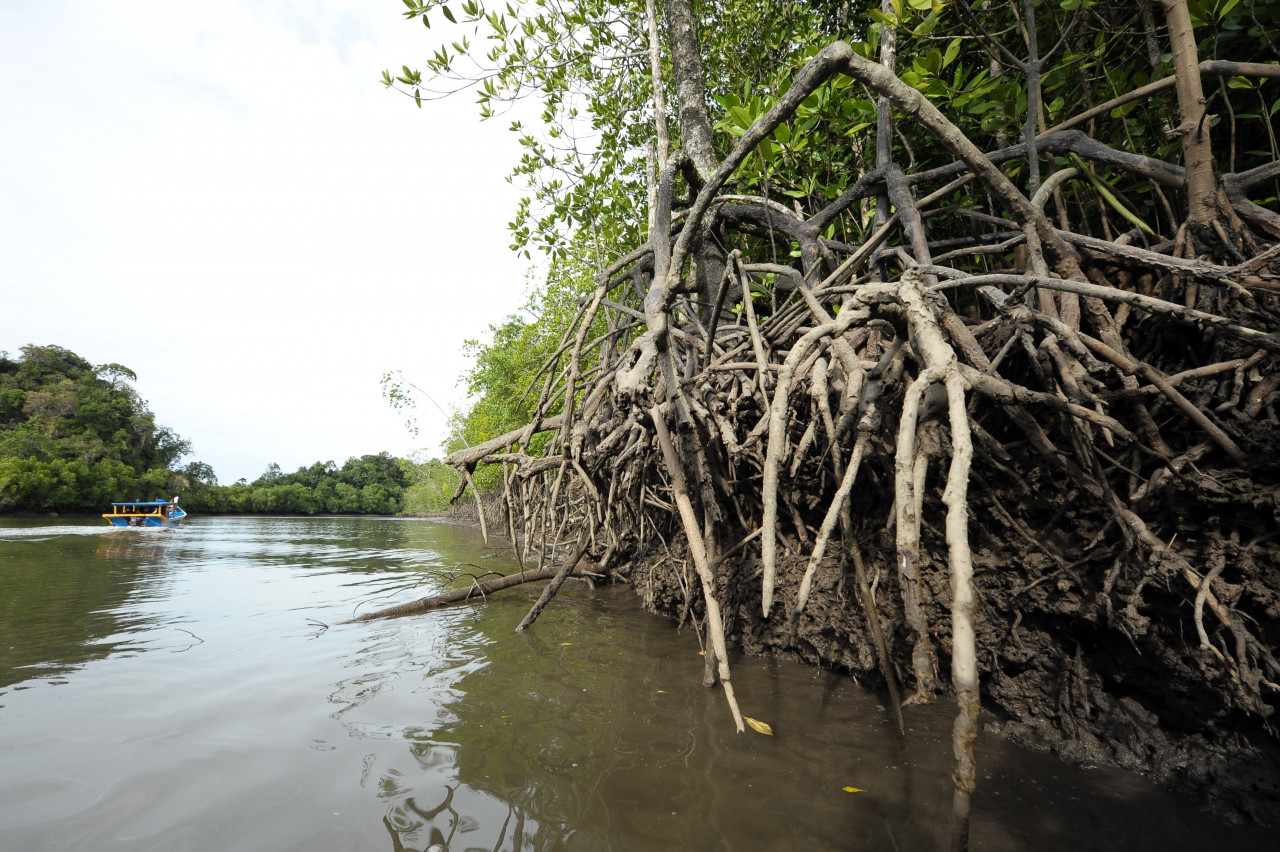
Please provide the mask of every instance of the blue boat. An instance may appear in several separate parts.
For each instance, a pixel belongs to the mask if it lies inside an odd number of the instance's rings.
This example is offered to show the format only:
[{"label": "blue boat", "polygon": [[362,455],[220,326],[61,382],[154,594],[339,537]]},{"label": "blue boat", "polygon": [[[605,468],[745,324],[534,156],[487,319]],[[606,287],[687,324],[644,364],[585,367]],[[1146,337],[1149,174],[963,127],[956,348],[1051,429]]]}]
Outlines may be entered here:
[{"label": "blue boat", "polygon": [[158,500],[147,502],[140,501],[112,503],[112,512],[102,514],[111,525],[119,527],[176,527],[187,515],[178,505],[178,498],[174,497],[172,501]]}]

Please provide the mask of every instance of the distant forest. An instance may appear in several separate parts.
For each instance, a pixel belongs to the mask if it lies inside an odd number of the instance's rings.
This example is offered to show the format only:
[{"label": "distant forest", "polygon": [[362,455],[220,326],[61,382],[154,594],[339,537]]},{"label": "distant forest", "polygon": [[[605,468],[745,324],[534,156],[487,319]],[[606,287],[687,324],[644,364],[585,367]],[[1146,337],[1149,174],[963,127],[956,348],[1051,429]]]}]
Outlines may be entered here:
[{"label": "distant forest", "polygon": [[138,376],[129,368],[115,363],[96,366],[63,347],[27,345],[16,359],[0,351],[0,513],[92,512],[104,510],[111,501],[179,497],[188,511],[209,513],[392,514],[415,510],[423,501],[425,467],[384,453],[350,458],[340,467],[332,461],[319,461],[287,475],[273,462],[257,480],[220,486],[212,467],[201,461],[178,464],[191,453],[191,444],[170,428],[159,425],[134,386]]}]

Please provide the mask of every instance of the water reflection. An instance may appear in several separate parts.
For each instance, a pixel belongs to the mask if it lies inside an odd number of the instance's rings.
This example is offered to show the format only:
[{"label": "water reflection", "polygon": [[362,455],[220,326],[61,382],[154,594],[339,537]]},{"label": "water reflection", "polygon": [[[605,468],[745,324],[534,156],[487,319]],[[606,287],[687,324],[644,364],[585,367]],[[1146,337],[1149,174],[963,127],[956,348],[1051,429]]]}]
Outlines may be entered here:
[{"label": "water reflection", "polygon": [[125,613],[126,602],[137,593],[140,567],[145,564],[161,569],[168,535],[112,535],[110,528],[58,525],[0,529],[0,687],[40,678],[55,679],[89,662],[142,647],[134,634],[143,624]]},{"label": "water reflection", "polygon": [[[946,846],[950,804],[950,705],[913,708],[907,739],[900,738],[883,703],[840,676],[778,662],[740,660],[734,676],[747,714],[772,722],[776,736],[734,735],[719,693],[697,687],[702,662],[691,636],[675,637],[671,626],[636,611],[628,590],[573,594],[548,610],[528,635],[512,632],[535,593],[520,590],[487,603],[359,629],[371,630],[355,676],[331,695],[353,737],[399,738],[405,752],[382,751],[384,763],[375,772],[392,850],[429,848],[435,831],[470,850],[577,849],[926,849]],[[1137,777],[1099,769],[1091,776],[989,739],[980,745],[985,777],[974,828],[974,850],[1148,848],[1159,824],[1161,849],[1199,849],[1192,826],[1210,825]],[[420,724],[385,727],[374,723],[416,696]],[[1248,832],[1235,838],[1239,848],[1252,848]],[[1153,818],[1133,820],[1134,807]]]},{"label": "water reflection", "polygon": [[95,555],[101,559],[120,559],[138,561],[153,560],[172,544],[174,535],[177,531],[173,529],[162,529],[152,533],[141,527],[136,530],[112,531],[99,537]]},{"label": "water reflection", "polygon": [[[513,564],[468,528],[386,519],[196,518],[164,539],[116,538],[62,521],[20,529],[0,521],[0,676],[0,849],[93,850],[349,849],[364,852],[728,849],[921,849],[938,847],[945,834],[950,797],[949,705],[912,709],[905,742],[876,698],[838,676],[777,662],[739,659],[733,675],[746,713],[773,724],[776,736],[734,735],[721,694],[698,686],[702,663],[694,637],[640,612],[627,589],[568,590],[526,635],[513,631],[539,589],[514,589],[478,603],[396,621],[340,625],[363,600],[431,593],[434,578],[410,594],[406,585],[466,563],[503,570]],[[1226,842],[1239,849],[1270,848],[1246,833],[1196,822],[1194,810],[1127,775],[1076,771],[982,738],[974,850],[1158,847],[1173,852]]]},{"label": "water reflection", "polygon": [[[457,833],[473,831],[478,827],[473,819],[460,815],[452,803],[456,787],[446,787],[443,800],[433,808],[425,809],[418,805],[413,795],[405,797],[390,809],[383,820],[395,852],[447,852]],[[497,849],[503,844],[513,811],[509,808],[499,836]],[[441,822],[445,827],[443,831],[440,826]]]},{"label": "water reflection", "polygon": [[[824,676],[816,704],[811,673],[795,667],[768,667],[750,690],[762,715],[788,734],[775,740],[734,736],[718,694],[695,687],[702,662],[690,637],[674,637],[669,626],[635,610],[625,589],[562,601],[527,635],[512,632],[532,598],[519,592],[472,607],[376,626],[351,664],[360,673],[341,682],[330,697],[352,736],[374,740],[397,735],[406,745],[409,762],[393,757],[378,773],[379,796],[389,803],[384,819],[396,850],[426,847],[429,828],[465,835],[467,849],[655,848],[763,848],[801,842],[834,849],[859,832],[871,842],[934,842],[934,830],[914,827],[900,815],[870,813],[860,822],[844,784],[878,785],[849,773],[857,755],[888,749],[890,762],[907,763],[884,709],[834,676]],[[423,724],[389,728],[379,722],[402,694],[428,697],[417,709]],[[949,764],[927,768],[936,782],[929,793],[943,805]],[[788,753],[801,758],[783,786],[776,784],[777,760]],[[447,789],[446,808],[422,808],[423,790]],[[907,765],[894,781],[909,796],[915,774]],[[827,725],[846,725],[853,733],[831,742]],[[791,813],[812,814],[813,823],[792,827]],[[403,632],[411,622],[416,636],[406,644]],[[848,744],[844,757],[831,754]]]}]

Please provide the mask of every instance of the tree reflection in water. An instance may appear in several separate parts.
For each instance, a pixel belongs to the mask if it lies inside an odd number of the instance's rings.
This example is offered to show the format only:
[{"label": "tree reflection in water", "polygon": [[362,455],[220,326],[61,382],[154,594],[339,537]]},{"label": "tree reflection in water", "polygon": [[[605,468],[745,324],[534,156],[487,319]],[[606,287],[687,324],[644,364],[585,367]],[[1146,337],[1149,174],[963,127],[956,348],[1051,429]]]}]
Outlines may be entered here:
[{"label": "tree reflection in water", "polygon": [[[446,852],[461,822],[461,817],[452,805],[455,788],[447,785],[444,800],[434,808],[424,811],[411,795],[390,808],[383,821],[391,838],[394,852],[416,852],[415,848],[406,846],[405,841],[417,842],[419,833],[429,825],[428,840],[423,852]],[[434,822],[443,813],[449,814],[449,833],[447,838]]]},{"label": "tree reflection in water", "polygon": [[[475,821],[459,814],[452,804],[456,788],[445,785],[446,793],[442,803],[429,810],[423,810],[412,796],[403,799],[389,809],[383,821],[391,839],[393,852],[418,852],[418,848],[404,844],[421,842],[421,832],[426,831],[426,844],[420,852],[448,852],[457,832],[472,832],[480,827]],[[513,852],[519,852],[525,843],[531,848],[544,848],[537,836],[525,837],[525,817],[508,803],[507,812],[492,848],[493,852],[503,849],[507,841],[508,830],[512,831],[511,840]],[[437,824],[442,814],[447,814],[448,830],[447,836]],[[472,846],[467,850],[479,848]]]}]

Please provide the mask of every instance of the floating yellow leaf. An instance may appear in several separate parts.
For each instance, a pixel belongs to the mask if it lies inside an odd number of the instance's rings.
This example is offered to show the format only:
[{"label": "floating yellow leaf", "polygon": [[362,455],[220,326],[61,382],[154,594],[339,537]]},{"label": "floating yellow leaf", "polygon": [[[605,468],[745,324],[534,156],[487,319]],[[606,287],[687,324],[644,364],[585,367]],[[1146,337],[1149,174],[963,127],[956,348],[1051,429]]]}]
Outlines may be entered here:
[{"label": "floating yellow leaf", "polygon": [[856,793],[865,792],[863,789],[850,786],[847,786],[842,788],[844,792],[852,793]]},{"label": "floating yellow leaf", "polygon": [[560,646],[569,646],[573,644],[574,643],[568,642],[562,642],[561,641]]},{"label": "floating yellow leaf", "polygon": [[705,656],[705,651],[700,651],[697,653],[701,656]]},{"label": "floating yellow leaf", "polygon": [[665,694],[665,690],[657,690],[657,693],[660,694]]},{"label": "floating yellow leaf", "polygon": [[772,736],[773,732],[771,726],[768,724],[749,717],[743,717],[744,721],[754,730],[759,733]]}]

